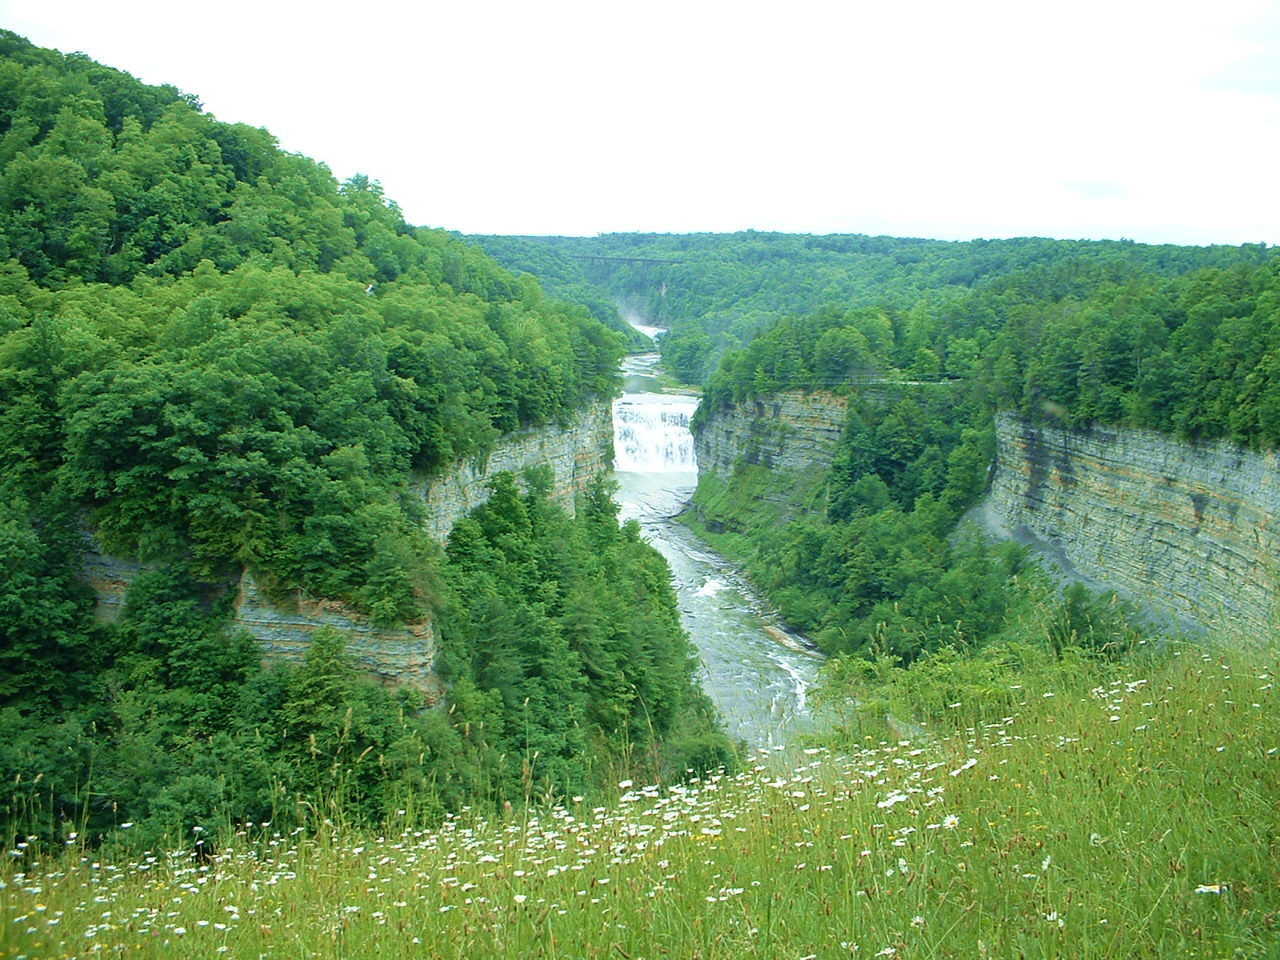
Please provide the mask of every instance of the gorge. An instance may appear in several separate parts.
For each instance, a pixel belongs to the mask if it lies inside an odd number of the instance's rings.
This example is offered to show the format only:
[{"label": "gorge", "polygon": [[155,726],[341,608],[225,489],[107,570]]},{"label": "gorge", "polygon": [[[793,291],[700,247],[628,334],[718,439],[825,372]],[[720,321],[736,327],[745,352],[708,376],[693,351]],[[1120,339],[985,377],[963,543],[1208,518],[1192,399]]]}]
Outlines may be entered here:
[{"label": "gorge", "polygon": [[648,541],[665,557],[672,571],[684,626],[696,646],[701,661],[700,682],[717,707],[730,737],[754,747],[781,749],[795,743],[796,735],[810,728],[809,689],[816,677],[819,659],[803,642],[785,632],[778,620],[739,574],[673,517],[685,507],[696,485],[699,470],[689,423],[699,401],[691,396],[662,393],[652,373],[658,354],[630,356],[624,364],[624,394],[614,405],[616,472],[622,519],[636,519]]},{"label": "gorge", "polygon": [[[461,458],[444,471],[416,480],[411,491],[424,502],[426,530],[442,545],[457,521],[490,499],[489,481],[503,471],[518,475],[535,466],[551,470],[551,499],[572,513],[576,495],[608,470],[613,428],[609,403],[599,401],[585,408],[571,422],[524,429],[500,438],[488,454]],[[235,581],[224,586],[235,594],[232,628],[245,630],[261,644],[264,659],[296,662],[302,660],[316,630],[328,625],[349,635],[348,650],[360,667],[389,683],[415,685],[435,700],[442,690],[433,666],[436,653],[435,629],[430,621],[395,627],[375,626],[368,616],[340,602],[304,596],[300,591],[285,597],[269,597],[246,567]],[[84,565],[85,579],[96,595],[98,618],[109,621],[118,620],[131,583],[147,566],[102,552],[90,538]]]},{"label": "gorge", "polygon": [[[1253,452],[1225,442],[1190,444],[1153,431],[1103,425],[1082,431],[1034,423],[1007,411],[996,416],[997,458],[992,465],[990,494],[975,514],[993,536],[1024,542],[1062,568],[1067,579],[1082,579],[1097,589],[1110,589],[1175,623],[1237,639],[1268,636],[1276,620],[1275,558],[1280,547],[1272,513],[1280,491],[1275,452]],[[806,488],[805,477],[829,468],[847,413],[848,401],[833,394],[786,391],[710,414],[696,434],[700,468],[731,487],[736,473],[754,465],[782,472],[789,479],[762,486],[748,509],[773,512],[784,522],[802,508],[793,490]],[[700,505],[709,527],[732,527],[734,513],[718,509],[714,501]]]}]

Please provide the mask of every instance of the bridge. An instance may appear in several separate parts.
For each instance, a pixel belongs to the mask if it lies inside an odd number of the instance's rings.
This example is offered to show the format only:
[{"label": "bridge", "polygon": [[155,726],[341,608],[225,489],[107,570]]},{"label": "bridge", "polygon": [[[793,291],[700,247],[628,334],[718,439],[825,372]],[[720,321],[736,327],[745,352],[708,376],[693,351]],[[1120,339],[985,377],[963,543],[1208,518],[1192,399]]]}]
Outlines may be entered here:
[{"label": "bridge", "polygon": [[573,259],[577,259],[595,265],[602,263],[607,264],[614,264],[619,263],[649,265],[676,264],[682,261],[676,260],[652,258],[626,257],[596,255],[569,255]]}]

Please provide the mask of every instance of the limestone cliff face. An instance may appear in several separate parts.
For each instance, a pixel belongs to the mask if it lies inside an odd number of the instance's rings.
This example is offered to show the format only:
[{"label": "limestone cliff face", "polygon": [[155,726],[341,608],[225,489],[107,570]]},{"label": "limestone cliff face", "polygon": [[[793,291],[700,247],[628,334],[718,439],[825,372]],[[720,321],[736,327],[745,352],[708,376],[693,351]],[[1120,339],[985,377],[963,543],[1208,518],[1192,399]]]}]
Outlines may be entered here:
[{"label": "limestone cliff face", "polygon": [[586,489],[593,479],[608,470],[612,463],[613,426],[611,403],[599,402],[584,410],[572,423],[535,428],[504,436],[487,458],[478,457],[456,462],[449,470],[423,480],[415,486],[428,508],[427,530],[440,542],[444,542],[456,522],[489,499],[488,482],[495,474],[506,471],[519,476],[524,469],[538,465],[550,466],[554,475],[552,497],[572,513],[576,494]]},{"label": "limestone cliff face", "polygon": [[705,420],[695,434],[695,448],[700,480],[693,505],[705,527],[714,532],[742,531],[750,527],[778,528],[787,524],[825,497],[826,472],[831,462],[846,419],[848,400],[831,394],[788,391],[716,412]]},{"label": "limestone cliff face", "polygon": [[727,480],[740,464],[763,466],[773,470],[799,470],[815,465],[829,466],[847,416],[848,402],[846,398],[823,392],[807,393],[787,391],[712,414],[694,436],[699,473],[712,473]]},{"label": "limestone cliff face", "polygon": [[[1082,432],[1032,425],[1008,413],[997,416],[998,454],[991,495],[983,510],[993,532],[1036,544],[1079,577],[1181,621],[1242,638],[1270,636],[1280,623],[1280,463],[1276,453],[1255,453],[1224,443],[1189,445],[1159,433],[1104,425]],[[727,482],[741,465],[764,465],[776,479],[757,486],[748,509],[770,511],[783,522],[803,506],[790,493],[830,465],[846,417],[847,401],[831,394],[787,392],[713,414],[695,437],[700,472]],[[733,529],[744,504],[726,496],[727,507],[707,497],[697,505],[712,529]]]},{"label": "limestone cliff face", "polygon": [[1010,530],[1028,533],[1057,547],[1080,573],[1125,595],[1233,637],[1268,637],[1277,623],[1277,586],[1280,569],[1280,528],[1274,518],[1280,503],[1280,464],[1275,453],[1255,453],[1224,443],[1189,445],[1151,431],[1097,426],[1084,433],[1032,425],[1008,413],[997,417],[998,455],[991,500],[992,513]]},{"label": "limestone cliff face", "polygon": [[[233,592],[234,626],[248,631],[261,642],[266,659],[301,661],[315,631],[326,624],[349,634],[348,650],[361,667],[389,682],[414,684],[435,697],[440,689],[432,669],[437,643],[431,622],[386,629],[372,625],[366,616],[340,603],[298,595],[281,598],[269,598],[247,570],[224,588]],[[612,465],[611,404],[602,401],[585,410],[572,424],[526,430],[501,439],[489,457],[462,461],[443,473],[420,481],[415,488],[428,505],[428,532],[443,543],[456,521],[489,498],[486,482],[501,470],[516,473],[544,463],[553,471],[552,497],[572,511],[575,495]],[[85,577],[97,594],[99,617],[110,620],[118,617],[133,579],[146,568],[137,563],[98,553],[91,548],[85,560]]]}]

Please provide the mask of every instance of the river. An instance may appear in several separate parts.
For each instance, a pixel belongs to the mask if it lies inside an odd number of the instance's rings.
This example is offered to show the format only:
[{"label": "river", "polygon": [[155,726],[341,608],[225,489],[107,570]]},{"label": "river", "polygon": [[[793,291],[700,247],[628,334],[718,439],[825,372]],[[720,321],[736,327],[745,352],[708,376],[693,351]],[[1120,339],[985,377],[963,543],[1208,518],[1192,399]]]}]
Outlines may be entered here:
[{"label": "river", "polygon": [[811,722],[809,693],[821,661],[797,639],[788,635],[736,571],[685,527],[671,519],[691,498],[697,479],[693,442],[688,423],[698,404],[697,397],[661,393],[652,374],[658,354],[633,355],[624,362],[624,395],[614,402],[615,468],[622,519],[636,519],[649,542],[665,556],[672,570],[683,622],[698,650],[702,666],[701,684],[720,710],[728,735],[753,747],[781,750],[794,743]]}]

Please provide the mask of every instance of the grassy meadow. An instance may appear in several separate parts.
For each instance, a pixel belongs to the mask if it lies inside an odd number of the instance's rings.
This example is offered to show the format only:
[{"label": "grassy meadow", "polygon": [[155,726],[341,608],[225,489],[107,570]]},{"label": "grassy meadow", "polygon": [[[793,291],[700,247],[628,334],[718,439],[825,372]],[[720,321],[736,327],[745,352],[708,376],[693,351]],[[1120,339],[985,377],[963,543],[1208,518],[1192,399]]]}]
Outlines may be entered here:
[{"label": "grassy meadow", "polygon": [[130,957],[645,958],[1069,958],[1280,957],[1280,726],[1274,653],[1225,653],[1184,646],[1139,663],[1071,659],[1031,671],[1008,691],[1009,711],[902,741],[859,729],[845,750],[813,747],[788,757],[760,752],[737,772],[664,788],[621,782],[616,796],[598,806],[580,798],[495,818],[459,817],[428,828],[406,809],[379,831],[359,831],[316,815],[290,836],[256,823],[217,836],[212,857],[192,858],[192,838],[176,838],[172,848],[113,858],[69,835],[62,850],[39,849],[16,836],[0,870],[0,957]]}]

